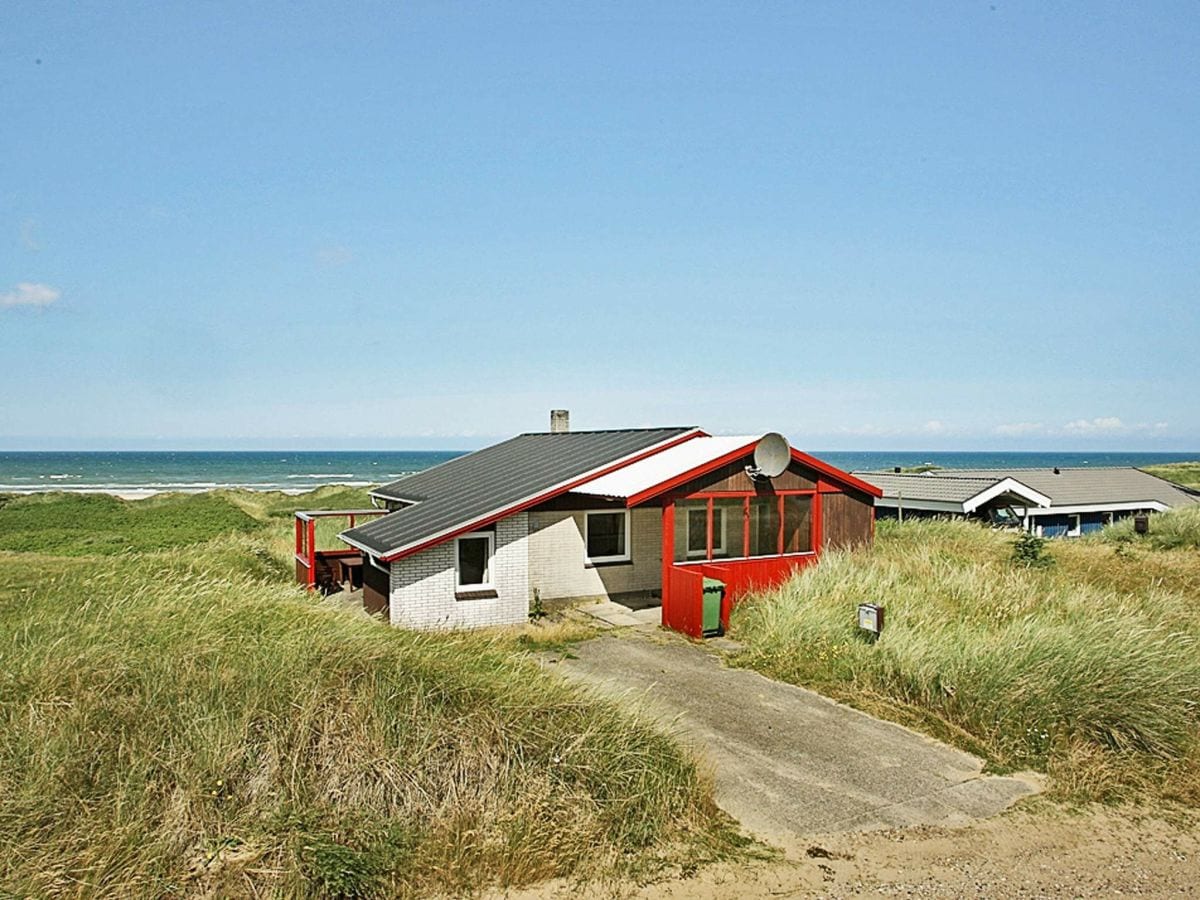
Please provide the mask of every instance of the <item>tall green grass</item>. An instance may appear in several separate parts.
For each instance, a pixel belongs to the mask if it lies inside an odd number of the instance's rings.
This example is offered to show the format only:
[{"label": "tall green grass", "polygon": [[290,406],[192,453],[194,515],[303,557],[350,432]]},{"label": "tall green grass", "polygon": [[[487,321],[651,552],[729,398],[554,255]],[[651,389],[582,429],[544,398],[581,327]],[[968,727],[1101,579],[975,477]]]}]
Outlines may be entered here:
[{"label": "tall green grass", "polygon": [[1147,533],[1141,536],[1136,532],[1134,518],[1128,518],[1104,529],[1093,538],[1110,543],[1141,544],[1158,550],[1183,549],[1200,550],[1200,505],[1175,509],[1166,514],[1153,514],[1149,516]]},{"label": "tall green grass", "polygon": [[25,552],[50,552],[60,555],[115,554],[135,550],[158,549],[189,544],[232,532],[248,532],[260,528],[260,521],[217,494],[162,495],[136,501],[126,501],[103,494],[49,493],[23,496],[5,495],[0,503],[0,549]]},{"label": "tall green grass", "polygon": [[[1049,548],[1059,564],[1039,570],[1011,562],[1012,536],[965,522],[927,521],[880,523],[875,550],[828,556],[783,587],[741,605],[734,613],[732,633],[749,648],[737,659],[774,677],[805,685],[926,730],[984,755],[997,769],[1030,768],[1051,772],[1055,792],[1085,799],[1112,799],[1140,795],[1200,802],[1200,634],[1192,609],[1195,597],[1152,583],[1128,591],[1109,587],[1098,570],[1137,565],[1104,547]],[[887,624],[878,642],[870,643],[854,624],[855,605],[867,601],[884,604]]]},{"label": "tall green grass", "polygon": [[[279,520],[245,533],[235,517],[231,534],[187,547],[159,550],[135,546],[119,556],[54,556],[45,550],[80,552],[73,534],[52,547],[50,527],[40,527],[42,552],[0,552],[0,891],[18,895],[143,896],[211,895],[394,896],[474,893],[486,885],[518,885],[552,876],[579,878],[650,874],[660,867],[723,854],[737,841],[690,758],[668,735],[621,708],[547,675],[506,635],[420,634],[390,629],[299,590],[288,582],[287,525]],[[191,499],[165,503],[201,510]]]}]

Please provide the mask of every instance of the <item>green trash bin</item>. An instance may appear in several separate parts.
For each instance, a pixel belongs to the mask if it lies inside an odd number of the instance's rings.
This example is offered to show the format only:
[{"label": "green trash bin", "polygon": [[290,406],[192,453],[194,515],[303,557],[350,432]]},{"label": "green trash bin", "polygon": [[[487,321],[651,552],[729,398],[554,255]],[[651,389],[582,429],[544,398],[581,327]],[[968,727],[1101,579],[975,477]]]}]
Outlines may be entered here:
[{"label": "green trash bin", "polygon": [[721,633],[721,611],[722,603],[725,593],[725,584],[719,580],[705,577],[703,585],[702,631],[704,635],[716,635]]}]

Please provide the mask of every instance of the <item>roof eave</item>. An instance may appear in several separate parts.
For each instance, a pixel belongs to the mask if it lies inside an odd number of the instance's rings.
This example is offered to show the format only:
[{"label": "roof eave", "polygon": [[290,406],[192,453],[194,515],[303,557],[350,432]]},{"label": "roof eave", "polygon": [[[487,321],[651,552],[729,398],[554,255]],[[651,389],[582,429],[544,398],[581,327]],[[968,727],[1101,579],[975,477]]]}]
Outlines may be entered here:
[{"label": "roof eave", "polygon": [[376,554],[380,560],[389,563],[437,545],[460,535],[486,526],[510,515],[515,514],[567,492],[575,487],[697,437],[708,436],[699,428],[692,429],[622,458],[591,470],[529,497],[443,530],[423,539]]}]

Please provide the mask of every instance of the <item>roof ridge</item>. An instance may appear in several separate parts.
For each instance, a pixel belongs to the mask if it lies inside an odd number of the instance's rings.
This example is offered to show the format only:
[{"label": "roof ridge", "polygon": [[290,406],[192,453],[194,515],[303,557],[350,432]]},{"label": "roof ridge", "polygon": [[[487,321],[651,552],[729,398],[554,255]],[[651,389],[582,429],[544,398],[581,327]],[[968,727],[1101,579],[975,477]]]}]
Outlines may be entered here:
[{"label": "roof ridge", "polygon": [[699,430],[699,426],[692,425],[684,426],[643,427],[635,428],[620,428],[573,430],[561,432],[543,431],[522,432],[516,437],[537,436],[546,436],[554,434],[574,435],[591,434],[628,433],[663,431],[682,431]]},{"label": "roof ridge", "polygon": [[[904,477],[925,478],[938,473],[926,472],[905,472],[897,473],[888,471],[870,470],[854,470],[849,474],[862,475],[880,475],[892,477]],[[938,474],[937,477],[945,479],[957,479],[961,480],[972,479],[978,480],[997,477],[992,475],[942,475]]]}]

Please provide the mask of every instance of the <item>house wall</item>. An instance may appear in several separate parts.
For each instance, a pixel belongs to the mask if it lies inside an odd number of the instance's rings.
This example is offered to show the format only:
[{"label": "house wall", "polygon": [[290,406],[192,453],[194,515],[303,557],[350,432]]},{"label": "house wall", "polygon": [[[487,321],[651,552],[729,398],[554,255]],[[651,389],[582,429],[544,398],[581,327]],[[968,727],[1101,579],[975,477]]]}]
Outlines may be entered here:
[{"label": "house wall", "polygon": [[847,548],[871,543],[873,535],[874,510],[872,497],[855,493],[827,493],[822,495],[822,531],[824,548]]},{"label": "house wall", "polygon": [[574,599],[644,593],[661,589],[661,509],[656,507],[630,509],[630,563],[604,564],[589,568],[585,562],[584,511],[538,509],[529,513],[529,590],[537,589],[543,600]]},{"label": "house wall", "polygon": [[390,572],[382,571],[368,559],[364,559],[362,570],[363,580],[363,607],[370,614],[386,613],[390,594]]},{"label": "house wall", "polygon": [[816,488],[817,477],[816,473],[794,461],[790,463],[786,471],[766,482],[752,480],[746,472],[746,466],[754,461],[751,453],[747,456],[687,483],[672,493],[678,496],[684,496],[694,493],[732,491],[742,492],[746,491],[759,493],[774,490],[812,490]]},{"label": "house wall", "polygon": [[472,628],[493,625],[518,624],[527,621],[531,592],[529,578],[529,522],[527,513],[518,513],[496,523],[492,578],[496,596],[479,599],[456,599],[455,542],[451,540],[391,563],[391,589],[389,612],[391,624],[416,629]]}]

